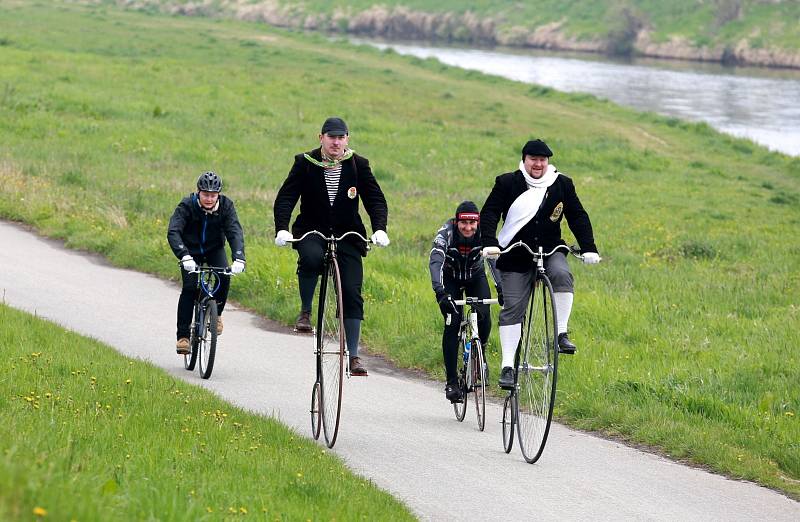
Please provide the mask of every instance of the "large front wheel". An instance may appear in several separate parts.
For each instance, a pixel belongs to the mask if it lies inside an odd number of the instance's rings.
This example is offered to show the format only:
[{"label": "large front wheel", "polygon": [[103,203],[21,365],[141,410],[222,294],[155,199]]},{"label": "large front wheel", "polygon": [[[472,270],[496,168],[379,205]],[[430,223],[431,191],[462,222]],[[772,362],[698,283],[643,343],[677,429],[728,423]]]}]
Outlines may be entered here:
[{"label": "large front wheel", "polygon": [[208,299],[207,306],[201,324],[200,330],[201,334],[199,339],[198,354],[199,373],[203,379],[207,379],[211,376],[214,365],[217,341],[217,334],[218,312],[216,300]]},{"label": "large front wheel", "polygon": [[552,287],[548,278],[543,274],[537,276],[531,295],[529,308],[523,328],[523,336],[517,372],[517,397],[516,421],[520,446],[523,456],[528,463],[534,463],[539,459],[544,449],[551,424],[556,392],[558,358],[556,320]]},{"label": "large front wheel", "polygon": [[317,359],[320,367],[319,378],[321,382],[320,407],[322,415],[322,422],[326,443],[330,449],[334,446],[338,432],[342,395],[344,368],[345,338],[343,319],[342,294],[339,268],[336,258],[332,258],[326,265],[320,289],[317,323]]}]

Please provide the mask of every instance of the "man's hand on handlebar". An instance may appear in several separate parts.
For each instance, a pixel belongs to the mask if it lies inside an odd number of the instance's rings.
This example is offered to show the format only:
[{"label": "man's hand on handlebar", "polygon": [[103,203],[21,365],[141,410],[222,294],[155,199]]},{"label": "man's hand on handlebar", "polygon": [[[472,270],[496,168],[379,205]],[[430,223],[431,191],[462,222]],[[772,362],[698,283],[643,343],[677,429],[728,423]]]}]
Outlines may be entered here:
[{"label": "man's hand on handlebar", "polygon": [[289,241],[293,240],[293,236],[290,231],[285,230],[281,230],[277,232],[275,239],[275,244],[278,246],[285,246]]},{"label": "man's hand on handlebar", "polygon": [[587,252],[582,254],[581,258],[585,264],[596,264],[600,262],[601,258],[598,253],[594,252]]},{"label": "man's hand on handlebar", "polygon": [[491,246],[483,248],[481,253],[483,257],[491,259],[496,259],[500,256],[501,252],[500,248],[495,246]]}]

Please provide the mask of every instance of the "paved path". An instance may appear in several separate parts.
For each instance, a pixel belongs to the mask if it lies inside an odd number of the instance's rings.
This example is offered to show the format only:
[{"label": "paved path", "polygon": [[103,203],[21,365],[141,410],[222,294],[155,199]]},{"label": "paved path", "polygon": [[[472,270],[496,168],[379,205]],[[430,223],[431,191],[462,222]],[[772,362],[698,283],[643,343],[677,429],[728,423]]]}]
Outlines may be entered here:
[{"label": "paved path", "polygon": [[[542,460],[533,466],[525,463],[516,446],[509,456],[501,448],[500,404],[487,405],[487,431],[478,433],[472,409],[463,423],[457,423],[438,383],[409,377],[367,357],[370,378],[353,378],[346,382],[342,424],[334,451],[354,470],[406,502],[421,519],[441,521],[474,518],[485,520],[521,520],[544,519],[573,520],[800,520],[800,503],[765,488],[686,467],[660,457],[555,425]],[[277,418],[300,433],[310,437],[309,409],[314,363],[310,338],[274,331],[264,319],[232,307],[225,311],[225,326],[212,379],[203,382],[196,373],[186,372],[173,349],[175,308],[179,291],[177,285],[132,271],[113,268],[99,258],[64,249],[59,243],[41,238],[16,225],[0,221],[0,291],[8,305],[32,312],[110,345],[126,355],[148,360],[174,375],[211,390],[236,405]],[[476,487],[465,488],[464,482],[473,478]]]}]

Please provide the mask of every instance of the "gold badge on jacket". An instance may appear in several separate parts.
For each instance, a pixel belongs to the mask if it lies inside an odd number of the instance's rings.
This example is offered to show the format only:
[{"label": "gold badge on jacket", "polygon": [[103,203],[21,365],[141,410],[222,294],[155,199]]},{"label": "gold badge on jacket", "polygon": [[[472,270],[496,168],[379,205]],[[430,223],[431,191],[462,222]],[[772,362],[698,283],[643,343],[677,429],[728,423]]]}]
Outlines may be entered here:
[{"label": "gold badge on jacket", "polygon": [[550,217],[550,221],[554,222],[558,221],[562,214],[563,210],[563,202],[559,202],[557,206],[554,209]]},{"label": "gold badge on jacket", "polygon": [[357,195],[357,190],[355,186],[348,188],[347,194],[348,198],[353,199],[355,199]]}]

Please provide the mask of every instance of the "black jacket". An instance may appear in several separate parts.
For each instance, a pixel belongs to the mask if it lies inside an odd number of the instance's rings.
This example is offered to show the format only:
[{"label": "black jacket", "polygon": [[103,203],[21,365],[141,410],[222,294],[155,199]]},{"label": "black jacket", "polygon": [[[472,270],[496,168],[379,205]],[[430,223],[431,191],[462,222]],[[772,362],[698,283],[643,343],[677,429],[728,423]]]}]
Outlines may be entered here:
[{"label": "black jacket", "polygon": [[[524,240],[534,251],[540,246],[547,252],[557,245],[565,243],[561,237],[561,221],[565,216],[570,229],[578,242],[582,252],[598,252],[594,239],[590,220],[577,195],[572,179],[560,173],[553,183],[548,189],[536,216],[520,230],[509,244]],[[501,217],[505,220],[510,206],[528,187],[521,171],[517,170],[497,176],[494,186],[481,211],[482,246],[499,246],[497,238],[497,226]],[[524,249],[518,248],[498,258],[497,268],[506,271],[523,272],[531,269],[532,258]]]},{"label": "black jacket", "polygon": [[224,247],[226,238],[230,245],[233,259],[245,261],[243,231],[238,219],[233,201],[220,193],[218,209],[211,213],[207,213],[200,207],[197,194],[193,192],[179,203],[170,219],[167,236],[168,241],[176,257],[180,259],[186,255],[190,255],[194,257],[202,257],[208,252]]},{"label": "black jacket", "polygon": [[[373,232],[379,230],[387,230],[388,208],[384,195],[373,174],[367,159],[354,153],[350,159],[343,161],[338,192],[331,206],[324,177],[323,168],[308,161],[303,154],[297,154],[288,176],[276,195],[274,206],[275,231],[288,230],[292,212],[299,198],[301,207],[291,230],[294,237],[298,238],[308,231],[317,230],[323,233],[339,235],[349,231],[355,231],[366,237],[366,230],[359,214],[359,200],[363,201],[364,206],[370,219]],[[307,153],[315,159],[321,161],[321,149],[317,148]]]}]

